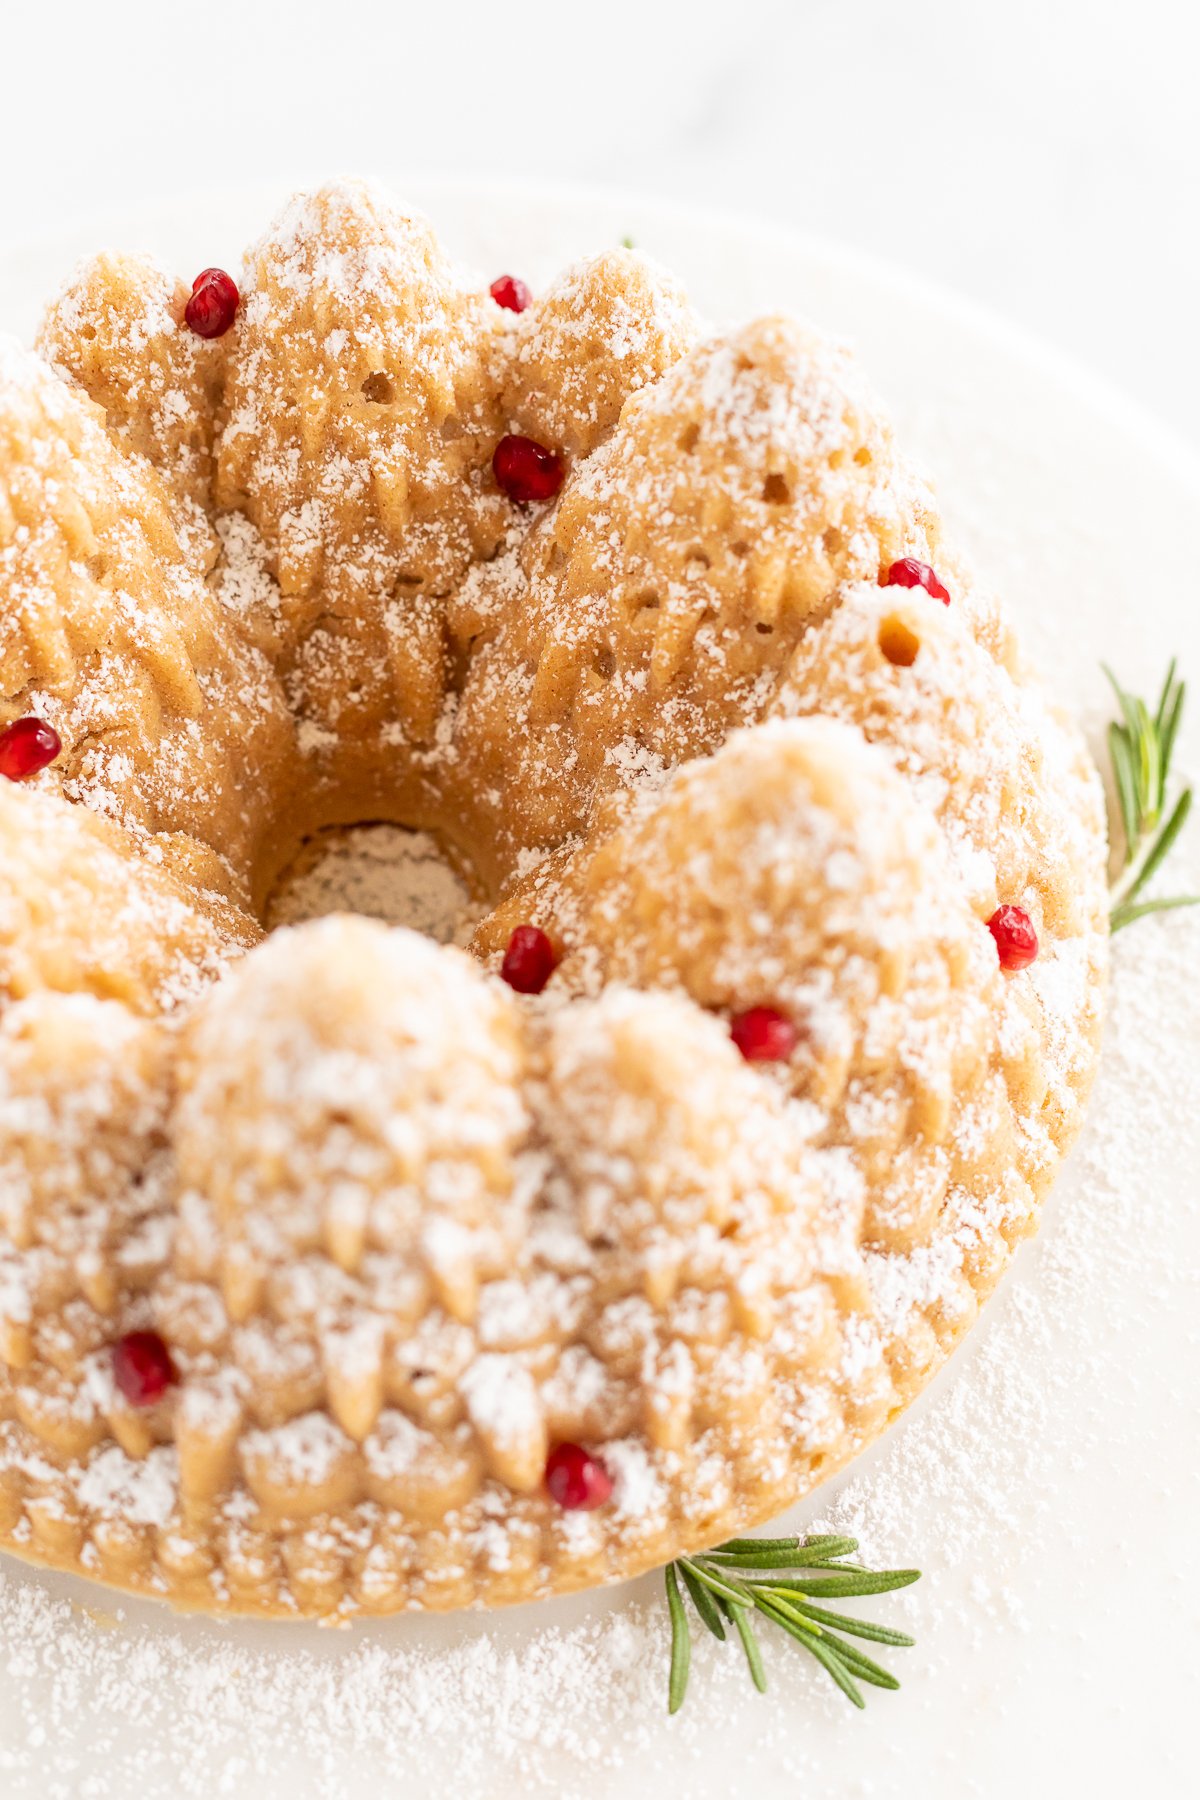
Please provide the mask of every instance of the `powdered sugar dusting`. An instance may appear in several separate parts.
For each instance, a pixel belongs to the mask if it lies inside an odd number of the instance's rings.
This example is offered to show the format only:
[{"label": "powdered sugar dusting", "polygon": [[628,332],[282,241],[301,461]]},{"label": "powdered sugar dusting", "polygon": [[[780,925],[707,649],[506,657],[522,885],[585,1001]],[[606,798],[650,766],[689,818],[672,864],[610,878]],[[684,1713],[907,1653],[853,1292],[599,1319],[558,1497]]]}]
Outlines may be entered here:
[{"label": "powdered sugar dusting", "polygon": [[270,902],[268,925],[296,924],[338,910],[352,911],[407,926],[441,942],[465,942],[480,911],[430,835],[384,824],[329,831],[309,843],[285,875]]}]

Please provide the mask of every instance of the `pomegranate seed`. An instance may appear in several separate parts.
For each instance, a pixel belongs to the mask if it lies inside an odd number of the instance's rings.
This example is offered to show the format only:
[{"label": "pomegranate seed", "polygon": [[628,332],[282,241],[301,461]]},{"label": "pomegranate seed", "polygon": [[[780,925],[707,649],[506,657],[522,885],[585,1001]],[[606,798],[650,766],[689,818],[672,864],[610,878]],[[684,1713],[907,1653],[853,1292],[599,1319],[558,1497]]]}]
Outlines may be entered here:
[{"label": "pomegranate seed", "polygon": [[154,1404],[179,1378],[167,1344],[157,1332],[147,1330],[128,1333],[113,1346],[113,1372],[116,1383],[123,1396],[134,1406],[142,1407]]},{"label": "pomegranate seed", "polygon": [[730,1036],[746,1061],[784,1061],[790,1057],[798,1041],[799,1034],[793,1022],[777,1009],[760,1005],[736,1015],[730,1021]]},{"label": "pomegranate seed", "polygon": [[509,499],[519,503],[550,500],[560,490],[565,472],[562,457],[527,436],[510,434],[503,437],[497,445],[492,461],[493,471],[497,484]]},{"label": "pomegranate seed", "polygon": [[518,313],[524,311],[530,303],[531,295],[527,286],[519,277],[504,275],[495,280],[491,285],[489,291],[494,301],[502,308]]},{"label": "pomegranate seed", "polygon": [[42,770],[55,760],[62,748],[60,737],[53,727],[40,717],[28,716],[16,720],[0,733],[0,775],[14,781],[19,781]]},{"label": "pomegranate seed", "polygon": [[223,270],[215,267],[206,269],[194,280],[192,293],[185,310],[185,320],[191,330],[204,339],[215,339],[225,334],[233,324],[239,305],[239,291],[232,278]]},{"label": "pomegranate seed", "polygon": [[996,944],[1001,968],[1007,972],[1019,971],[1033,963],[1039,952],[1039,941],[1032,921],[1024,910],[1013,905],[1001,905],[987,922]]},{"label": "pomegranate seed", "polygon": [[578,1444],[565,1443],[557,1446],[548,1457],[545,1470],[545,1484],[552,1498],[565,1510],[593,1510],[608,1501],[613,1491],[613,1482],[605,1467]]},{"label": "pomegranate seed", "polygon": [[552,941],[542,928],[530,925],[520,925],[512,932],[500,970],[502,978],[517,992],[528,994],[539,994],[545,987],[559,960]]},{"label": "pomegranate seed", "polygon": [[879,586],[884,587],[897,586],[905,588],[921,587],[933,597],[948,605],[951,601],[950,593],[930,566],[913,558],[904,558],[893,562],[879,578]]}]

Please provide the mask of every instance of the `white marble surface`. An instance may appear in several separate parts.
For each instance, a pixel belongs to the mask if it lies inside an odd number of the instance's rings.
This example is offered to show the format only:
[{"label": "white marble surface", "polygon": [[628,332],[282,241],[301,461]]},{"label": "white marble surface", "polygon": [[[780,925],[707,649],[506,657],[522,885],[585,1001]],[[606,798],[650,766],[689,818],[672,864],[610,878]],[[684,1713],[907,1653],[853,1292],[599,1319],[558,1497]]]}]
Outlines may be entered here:
[{"label": "white marble surface", "polygon": [[970,0],[620,0],[584,6],[569,0],[295,0],[286,5],[250,0],[62,0],[22,5],[0,3],[0,256],[15,242],[87,211],[130,211],[196,187],[402,168],[562,178],[719,205],[843,239],[971,295],[1078,356],[1200,443],[1200,230],[1195,211],[1200,141],[1194,82],[1200,14],[1185,0],[1011,0],[992,8]]}]

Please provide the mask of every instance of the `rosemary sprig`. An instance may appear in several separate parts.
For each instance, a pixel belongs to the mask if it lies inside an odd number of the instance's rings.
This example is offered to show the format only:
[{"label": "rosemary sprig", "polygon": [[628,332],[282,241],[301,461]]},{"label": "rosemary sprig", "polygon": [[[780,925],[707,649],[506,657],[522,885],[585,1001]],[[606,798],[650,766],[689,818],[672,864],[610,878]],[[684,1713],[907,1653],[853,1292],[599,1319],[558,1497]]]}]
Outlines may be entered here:
[{"label": "rosemary sprig", "polygon": [[1139,901],[1138,897],[1165,860],[1179,836],[1191,810],[1193,794],[1190,786],[1184,787],[1168,811],[1167,804],[1172,757],[1187,691],[1172,659],[1157,706],[1152,714],[1145,701],[1126,692],[1106,664],[1103,669],[1114,691],[1123,718],[1109,725],[1108,742],[1124,837],[1122,868],[1110,889],[1110,929],[1114,932],[1148,914],[1200,903],[1200,896],[1183,896]]},{"label": "rosemary sprig", "polygon": [[854,1705],[864,1707],[860,1683],[893,1690],[900,1685],[892,1675],[846,1639],[850,1636],[894,1647],[910,1647],[915,1640],[904,1634],[825,1607],[815,1602],[872,1595],[905,1587],[920,1579],[918,1570],[871,1571],[850,1560],[858,1550],[857,1539],[825,1534],[808,1538],[732,1539],[707,1554],[681,1558],[666,1567],[665,1580],[672,1635],[668,1698],[669,1713],[679,1712],[686,1695],[691,1653],[691,1629],[680,1580],[704,1626],[720,1641],[726,1641],[725,1621],[733,1625],[742,1646],[752,1681],[759,1692],[766,1692],[767,1677],[753,1622],[755,1613],[780,1629],[814,1656]]}]

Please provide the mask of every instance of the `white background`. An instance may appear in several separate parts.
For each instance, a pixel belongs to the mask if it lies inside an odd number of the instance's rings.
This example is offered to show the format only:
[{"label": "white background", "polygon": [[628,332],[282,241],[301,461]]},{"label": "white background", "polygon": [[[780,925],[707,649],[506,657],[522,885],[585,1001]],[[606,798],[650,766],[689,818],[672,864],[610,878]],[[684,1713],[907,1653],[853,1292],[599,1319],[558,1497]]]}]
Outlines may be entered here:
[{"label": "white background", "polygon": [[1190,0],[589,0],[290,0],[289,5],[213,0],[0,0],[0,253],[17,239],[97,209],[125,213],[196,187],[404,169],[601,182],[771,218],[850,242],[980,299],[1097,368],[1200,442],[1200,224],[1196,204],[1200,159],[1196,77],[1200,14]]}]

